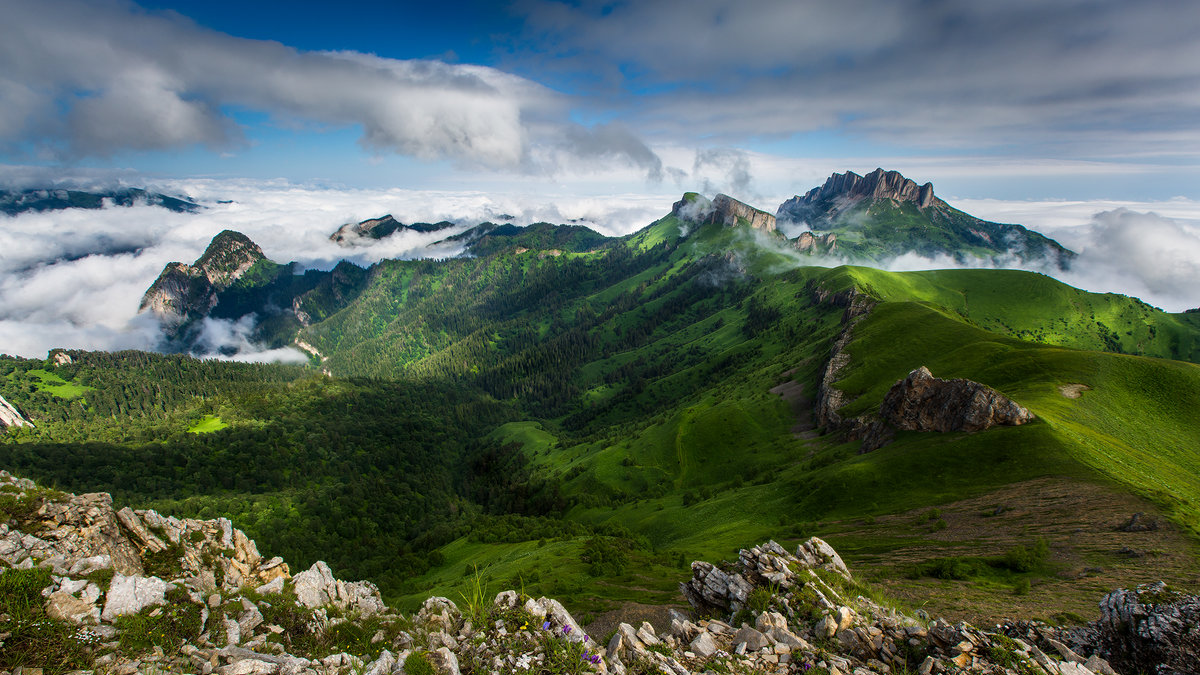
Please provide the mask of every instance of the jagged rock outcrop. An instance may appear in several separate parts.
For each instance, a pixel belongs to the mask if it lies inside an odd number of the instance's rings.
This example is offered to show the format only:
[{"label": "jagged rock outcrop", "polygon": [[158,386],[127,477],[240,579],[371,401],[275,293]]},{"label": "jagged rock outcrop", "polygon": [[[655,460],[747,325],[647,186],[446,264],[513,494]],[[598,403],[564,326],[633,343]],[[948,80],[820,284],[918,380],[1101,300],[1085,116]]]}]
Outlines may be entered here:
[{"label": "jagged rock outcrop", "polygon": [[776,217],[766,212],[750,206],[725,194],[719,194],[711,201],[696,193],[687,193],[681,200],[673,204],[672,214],[683,220],[702,224],[718,223],[731,227],[743,225],[766,232],[776,232]]},{"label": "jagged rock outcrop", "polygon": [[815,410],[818,426],[825,428],[826,432],[852,431],[860,425],[857,421],[843,419],[838,410],[849,402],[845,393],[835,385],[851,358],[845,349],[853,337],[853,330],[856,324],[868,316],[875,303],[872,299],[854,288],[834,293],[820,287],[814,287],[811,291],[814,302],[845,308],[841,319],[842,329],[831,345],[830,356],[824,367],[818,391]]},{"label": "jagged rock outcrop", "polygon": [[810,206],[823,202],[836,201],[841,203],[843,208],[848,203],[864,199],[886,199],[898,202],[913,202],[921,209],[937,204],[946,205],[935,197],[932,183],[918,184],[896,171],[884,171],[881,167],[863,176],[850,171],[832,174],[822,186],[809,190],[804,196],[797,196],[784,202],[777,211],[777,217],[786,218],[798,213],[805,213]]},{"label": "jagged rock outcrop", "polygon": [[347,582],[337,580],[326,563],[319,561],[309,569],[296,575],[292,580],[298,602],[303,606],[314,609],[319,607],[332,605],[342,610],[354,611],[366,616],[377,614],[385,609],[376,586],[367,581]]},{"label": "jagged rock outcrop", "polygon": [[837,250],[837,234],[832,232],[816,235],[810,231],[806,231],[797,236],[793,241],[793,246],[801,252],[812,254],[825,254],[833,252]]},{"label": "jagged rock outcrop", "polygon": [[1096,624],[1096,634],[1099,650],[1115,668],[1123,672],[1150,673],[1157,675],[1180,675],[1200,672],[1200,596],[1188,596],[1168,590],[1163,582],[1140,585],[1135,589],[1118,589],[1107,595],[1100,603],[1101,617]]},{"label": "jagged rock outcrop", "polygon": [[[837,244],[838,255],[848,260],[876,264],[911,252],[926,258],[945,255],[964,262],[970,259],[989,259],[999,266],[1010,267],[1012,260],[1052,262],[1065,269],[1075,255],[1056,241],[1018,225],[985,221],[958,210],[936,197],[931,182],[920,185],[897,172],[879,168],[863,176],[850,172],[833,174],[821,185],[782,203],[775,213],[779,221],[806,225],[812,231],[845,234]],[[793,243],[801,250],[808,250],[809,240],[802,236]]]},{"label": "jagged rock outcrop", "polygon": [[886,395],[879,411],[882,418],[899,429],[918,431],[979,431],[1000,425],[1022,425],[1036,418],[1030,411],[985,385],[966,379],[945,380],[934,377],[926,367],[921,366],[893,386]]},{"label": "jagged rock outcrop", "polygon": [[33,423],[24,417],[18,410],[2,397],[0,397],[0,428],[15,427],[34,427]]},{"label": "jagged rock outcrop", "polygon": [[48,354],[48,360],[50,360],[55,367],[68,365],[72,365],[74,362],[73,358],[65,351],[61,349],[50,350]]},{"label": "jagged rock outcrop", "polygon": [[190,318],[207,315],[218,303],[217,293],[231,285],[256,264],[266,259],[261,249],[243,234],[226,229],[213,238],[203,255],[191,265],[178,262],[168,263],[158,278],[145,293],[139,307],[139,312],[151,312],[165,327],[178,327]]}]

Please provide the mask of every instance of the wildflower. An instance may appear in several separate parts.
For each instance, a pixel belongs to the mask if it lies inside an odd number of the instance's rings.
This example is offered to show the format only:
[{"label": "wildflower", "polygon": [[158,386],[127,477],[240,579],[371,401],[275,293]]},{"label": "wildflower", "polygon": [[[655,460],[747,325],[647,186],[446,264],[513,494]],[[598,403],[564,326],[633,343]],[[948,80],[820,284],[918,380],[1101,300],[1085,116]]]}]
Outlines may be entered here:
[{"label": "wildflower", "polygon": [[542,628],[544,630],[549,630],[551,626],[551,621],[547,621],[543,623]]},{"label": "wildflower", "polygon": [[572,630],[570,625],[564,625],[562,629],[562,631],[565,635],[569,635],[571,631]]},{"label": "wildflower", "polygon": [[586,643],[590,640],[589,636],[585,634],[582,639],[583,642]]}]

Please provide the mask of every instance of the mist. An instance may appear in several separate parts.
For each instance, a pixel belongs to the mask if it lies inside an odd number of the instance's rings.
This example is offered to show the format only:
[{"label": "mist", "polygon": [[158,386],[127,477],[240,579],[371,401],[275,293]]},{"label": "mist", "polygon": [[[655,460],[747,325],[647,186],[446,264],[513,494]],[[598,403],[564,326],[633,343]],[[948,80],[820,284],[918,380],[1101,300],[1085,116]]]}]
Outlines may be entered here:
[{"label": "mist", "polygon": [[[607,198],[552,195],[398,190],[348,190],[298,186],[276,181],[187,180],[158,182],[152,189],[169,194],[186,195],[206,207],[196,214],[181,214],[150,206],[88,210],[74,209],[0,217],[0,353],[36,358],[57,347],[105,350],[159,348],[162,334],[153,318],[136,313],[143,294],[169,261],[194,262],[220,230],[233,229],[249,236],[274,262],[298,262],[305,269],[330,269],[342,258],[365,267],[382,259],[449,258],[463,253],[461,246],[434,243],[488,219],[524,225],[540,221],[581,224],[610,235],[627,233],[667,213],[671,199],[655,195],[627,195]],[[248,339],[250,329],[245,323],[210,321],[203,325],[207,355],[224,358],[295,361],[303,357],[293,350],[257,352]],[[339,226],[390,213],[403,223],[451,221],[455,227],[430,234],[404,230],[367,246],[343,248],[328,239]]]}]

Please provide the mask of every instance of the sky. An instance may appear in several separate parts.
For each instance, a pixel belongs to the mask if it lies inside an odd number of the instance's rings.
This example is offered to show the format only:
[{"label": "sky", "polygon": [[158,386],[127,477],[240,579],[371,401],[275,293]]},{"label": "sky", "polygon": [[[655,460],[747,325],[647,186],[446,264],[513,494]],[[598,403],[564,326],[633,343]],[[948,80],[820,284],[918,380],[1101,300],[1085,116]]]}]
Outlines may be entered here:
[{"label": "sky", "polygon": [[705,0],[450,2],[230,2],[223,0],[0,0],[0,160],[10,165],[132,170],[151,176],[252,178],[376,188],[557,190],[598,194],[627,190],[674,193],[697,184],[773,196],[805,190],[835,171],[893,168],[960,198],[1158,200],[1200,194],[1200,10],[1174,0],[1010,0],[1000,3],[929,0]]},{"label": "sky", "polygon": [[[582,221],[609,235],[630,232],[663,215],[683,191],[724,192],[767,210],[843,171],[898,170],[974,216],[1031,226],[1080,252],[1082,261],[1065,280],[1090,290],[1126,292],[1175,312],[1200,305],[1200,42],[1200,10],[1174,0],[1007,0],[1001,3],[936,0],[711,0],[281,3],[214,0],[0,0],[0,187],[131,185],[194,197],[209,207],[190,217],[147,207],[0,218],[0,351],[34,356],[52,346],[153,347],[154,333],[135,312],[141,294],[168,260],[194,261],[214,233],[240,227],[274,259],[327,267],[341,254],[323,239],[341,224],[391,212],[402,220],[471,220],[507,213],[521,220]],[[446,255],[421,241],[398,240],[358,255],[362,263],[385,256]],[[936,267],[949,261],[904,260],[896,268]],[[238,326],[220,326],[227,339],[239,339]]]}]

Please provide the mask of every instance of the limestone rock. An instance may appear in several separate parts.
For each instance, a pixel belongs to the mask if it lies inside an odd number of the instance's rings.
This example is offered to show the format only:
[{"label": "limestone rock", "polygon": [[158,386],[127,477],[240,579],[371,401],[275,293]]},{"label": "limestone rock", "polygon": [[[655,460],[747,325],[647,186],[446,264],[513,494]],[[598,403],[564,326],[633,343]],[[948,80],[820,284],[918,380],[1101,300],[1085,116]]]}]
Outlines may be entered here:
[{"label": "limestone rock", "polygon": [[46,612],[52,618],[76,624],[96,624],[100,622],[100,610],[92,602],[76,597],[70,593],[61,590],[51,594],[46,603]]},{"label": "limestone rock", "polygon": [[708,632],[702,632],[693,640],[689,644],[688,649],[701,658],[707,658],[713,655],[717,649],[717,645]]},{"label": "limestone rock", "polygon": [[18,410],[2,397],[0,397],[0,428],[13,427],[23,427],[34,428],[33,423],[26,419]]},{"label": "limestone rock", "polygon": [[127,576],[122,574],[116,574],[111,581],[102,615],[104,621],[110,621],[119,616],[138,613],[147,606],[165,604],[165,593],[176,587],[156,577]]},{"label": "limestone rock", "polygon": [[698,223],[719,223],[729,227],[744,225],[766,232],[776,232],[776,216],[750,206],[725,194],[718,194],[711,202],[696,193],[687,193],[684,198],[673,205],[672,214],[683,220]]},{"label": "limestone rock", "polygon": [[935,197],[932,183],[919,185],[896,171],[884,171],[881,167],[863,176],[850,171],[843,174],[833,173],[823,185],[784,202],[777,211],[777,216],[783,218],[803,214],[809,206],[822,202],[837,202],[843,205],[865,199],[885,199],[897,202],[911,202],[923,209],[936,204],[946,206],[945,202]]},{"label": "limestone rock", "polygon": [[744,606],[752,587],[740,574],[728,574],[710,563],[696,560],[691,567],[693,576],[691,580],[680,584],[680,590],[691,605],[698,610],[717,610],[723,612],[736,611]]},{"label": "limestone rock", "polygon": [[365,581],[347,582],[336,580],[326,562],[318,561],[310,569],[295,576],[293,582],[298,602],[307,608],[316,608],[326,605],[332,605],[344,610],[357,611],[365,615],[375,614],[383,611],[384,607],[377,588],[374,584]]}]

